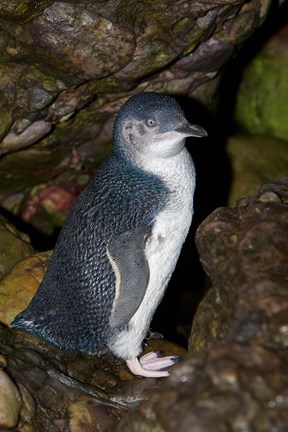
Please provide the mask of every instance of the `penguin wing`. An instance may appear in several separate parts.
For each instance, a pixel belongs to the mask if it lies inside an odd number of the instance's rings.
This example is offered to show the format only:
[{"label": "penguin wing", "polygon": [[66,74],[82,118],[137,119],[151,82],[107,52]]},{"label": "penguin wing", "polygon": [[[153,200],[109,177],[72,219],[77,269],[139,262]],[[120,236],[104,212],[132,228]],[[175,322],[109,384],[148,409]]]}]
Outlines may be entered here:
[{"label": "penguin wing", "polygon": [[150,233],[150,229],[147,225],[126,231],[110,239],[107,248],[107,254],[116,276],[116,286],[115,297],[109,322],[110,326],[114,328],[120,327],[128,323],[139,307],[144,297],[149,280],[149,267],[147,259],[145,255],[145,241]]}]

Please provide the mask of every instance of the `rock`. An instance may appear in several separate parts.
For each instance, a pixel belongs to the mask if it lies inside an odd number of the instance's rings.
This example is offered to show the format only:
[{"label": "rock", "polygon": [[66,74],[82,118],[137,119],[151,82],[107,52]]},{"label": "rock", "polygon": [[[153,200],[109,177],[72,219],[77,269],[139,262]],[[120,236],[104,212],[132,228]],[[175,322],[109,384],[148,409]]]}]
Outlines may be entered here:
[{"label": "rock", "polygon": [[18,389],[6,373],[0,368],[0,429],[11,429],[17,426],[21,409],[22,401]]},{"label": "rock", "polygon": [[139,410],[131,414],[126,414],[112,431],[121,432],[153,431],[186,432],[195,431],[208,432],[213,431],[218,432],[232,430],[251,430],[258,432],[275,428],[282,432],[287,428],[287,415],[286,402],[282,405],[285,398],[285,386],[287,386],[287,377],[284,370],[287,366],[287,361],[283,360],[268,349],[239,343],[234,344],[228,343],[190,357],[176,367],[172,375],[159,390],[154,392],[149,401],[143,402]]},{"label": "rock", "polygon": [[38,1],[36,6],[33,0],[17,1],[19,0],[2,0],[0,7],[0,17],[5,19],[5,18],[10,20],[25,19],[33,17],[34,13],[36,15],[42,11],[45,7],[51,3],[51,0],[42,0]]},{"label": "rock", "polygon": [[[210,108],[215,106],[220,71],[237,50],[237,45],[247,39],[264,20],[268,13],[270,0],[252,1],[248,3],[241,0],[232,1],[221,0],[210,3],[203,0],[196,4],[189,1],[151,2],[90,2],[39,0],[35,6],[33,0],[5,2],[0,4],[0,46],[3,57],[0,61],[0,96],[4,102],[0,118],[0,205],[17,216],[27,217],[27,208],[35,190],[52,185],[61,190],[61,178],[65,172],[70,171],[68,190],[81,183],[80,179],[83,175],[89,178],[110,150],[113,119],[121,104],[130,96],[141,91],[155,91],[192,97],[203,103]],[[30,224],[48,234],[62,221],[59,212],[54,218],[41,208],[36,217],[28,218]]]},{"label": "rock", "polygon": [[[31,24],[30,28],[32,39],[32,44],[37,47],[37,53],[41,59],[45,51],[51,63],[57,68],[82,79],[98,79],[117,72],[131,62],[134,53],[136,41],[132,29],[112,21],[99,13],[95,7],[84,6],[76,3],[53,2],[51,6],[45,9]],[[106,56],[113,51],[114,55]]]},{"label": "rock", "polygon": [[33,255],[19,262],[0,282],[0,296],[1,300],[0,305],[0,321],[9,325],[13,320],[17,314],[27,307],[44,276],[51,254],[51,250],[47,252],[44,252]]},{"label": "rock", "polygon": [[69,405],[67,412],[69,419],[69,427],[71,432],[93,432],[96,430],[102,432],[109,431],[119,420],[120,416],[115,412],[111,415],[111,410],[109,407],[101,405],[95,401],[90,398],[84,397],[82,396],[77,400]]},{"label": "rock", "polygon": [[[7,369],[19,387],[23,400],[23,405],[18,426],[20,431],[24,428],[37,431],[45,431],[59,429],[64,430],[70,426],[74,430],[81,426],[85,430],[90,430],[91,424],[99,428],[106,424],[111,424],[118,419],[125,406],[112,402],[105,390],[89,383],[89,376],[100,368],[104,371],[110,367],[104,360],[72,353],[67,353],[56,348],[36,337],[20,330],[10,330],[0,325],[0,352],[5,353],[7,358]],[[73,370],[70,364],[78,362],[86,367]],[[77,408],[83,409],[82,424],[79,417],[81,412],[77,412]],[[113,367],[108,375],[112,372]]]},{"label": "rock", "polygon": [[[17,384],[23,401],[17,430],[25,432],[59,430],[108,432],[118,423],[120,418],[129,410],[135,409],[140,402],[149,398],[153,389],[157,388],[161,380],[151,379],[140,379],[130,374],[124,361],[106,357],[86,356],[80,353],[70,353],[62,351],[37,337],[24,331],[8,328],[0,323],[0,356],[5,357],[5,366],[9,374]],[[166,343],[163,339],[147,340],[147,349],[161,350],[165,355],[177,352],[184,354],[184,350],[171,343]]]},{"label": "rock", "polygon": [[25,386],[18,382],[18,387],[22,400],[22,405],[18,427],[19,432],[37,432],[35,428],[34,428],[36,412],[36,405],[34,400],[32,396]]},{"label": "rock", "polygon": [[18,262],[25,258],[29,256],[33,253],[33,249],[30,243],[28,236],[22,233],[18,230],[9,222],[5,218],[0,215],[0,279]]},{"label": "rock", "polygon": [[287,141],[288,134],[287,113],[285,108],[288,104],[288,85],[287,81],[288,59],[287,36],[288,38],[288,25],[286,24],[278,33],[269,40],[259,53],[245,69],[242,81],[239,88],[236,107],[236,119],[240,127],[251,134],[261,134],[273,136]]},{"label": "rock", "polygon": [[5,136],[5,138],[3,139],[0,151],[0,156],[6,153],[27,147],[28,147],[36,141],[40,140],[44,136],[48,134],[51,129],[52,125],[47,123],[43,120],[39,120],[26,128],[22,133],[18,134],[12,132]]},{"label": "rock", "polygon": [[[217,277],[217,283],[200,306],[193,325],[190,343],[191,350],[204,346],[199,339],[201,333],[196,333],[197,329],[203,329],[201,339],[205,340],[205,346],[209,346],[217,340],[224,340],[229,339],[245,342],[268,345],[277,349],[283,348],[286,344],[286,323],[285,312],[288,307],[287,263],[288,249],[287,237],[288,211],[288,177],[284,177],[273,183],[264,184],[260,189],[255,197],[250,197],[240,200],[235,208],[229,209],[221,208],[214,211],[201,225],[198,229],[196,240],[202,263],[208,275],[213,280]],[[207,307],[210,312],[211,319],[209,329],[207,325],[208,316],[203,313]]]},{"label": "rock", "polygon": [[[10,129],[10,128],[12,125],[13,120],[11,110],[6,106],[7,107],[2,106],[0,109],[1,122],[0,123],[0,140],[2,140],[6,135]],[[3,95],[3,99],[5,100],[5,98]]]},{"label": "rock", "polygon": [[264,135],[235,135],[228,138],[226,149],[231,165],[233,176],[229,196],[229,205],[234,206],[238,200],[244,197],[251,196],[256,194],[260,184],[271,181],[271,179],[287,175],[288,171],[288,142]]}]

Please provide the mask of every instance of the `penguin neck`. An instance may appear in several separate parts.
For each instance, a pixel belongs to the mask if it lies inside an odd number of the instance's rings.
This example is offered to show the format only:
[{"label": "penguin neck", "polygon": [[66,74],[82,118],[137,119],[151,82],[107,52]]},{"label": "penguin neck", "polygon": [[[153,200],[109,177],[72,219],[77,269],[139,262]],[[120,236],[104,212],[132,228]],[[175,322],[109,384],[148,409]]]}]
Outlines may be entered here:
[{"label": "penguin neck", "polygon": [[185,137],[180,144],[180,141],[177,151],[167,156],[148,153],[147,154],[138,152],[132,155],[123,144],[115,145],[113,153],[126,164],[128,163],[137,170],[139,170],[147,174],[152,175],[164,182],[168,186],[172,184],[184,181],[194,173],[194,167],[192,159],[185,146]]},{"label": "penguin neck", "polygon": [[187,150],[185,145],[180,152],[172,156],[165,158],[152,158],[149,160],[145,160],[141,167],[144,171],[152,174],[156,176],[167,186],[170,191],[177,191],[176,195],[182,191],[182,186],[185,185],[189,188],[192,183],[193,178],[194,174],[194,165],[190,155]]},{"label": "penguin neck", "polygon": [[181,160],[186,158],[187,151],[185,145],[185,137],[177,142],[173,141],[163,142],[162,148],[157,148],[150,146],[145,147],[142,145],[135,145],[127,146],[127,144],[124,140],[121,133],[114,133],[114,147],[113,152],[118,158],[122,159],[125,163],[129,163],[135,167],[144,171],[162,177],[166,172],[166,176],[171,170],[176,169],[177,171],[177,165]]},{"label": "penguin neck", "polygon": [[136,164],[143,170],[158,176],[162,178],[172,175],[178,170],[179,164],[185,155],[187,151],[183,144],[181,149],[173,154],[169,154],[169,156],[164,155],[146,154],[141,154],[137,155]]}]

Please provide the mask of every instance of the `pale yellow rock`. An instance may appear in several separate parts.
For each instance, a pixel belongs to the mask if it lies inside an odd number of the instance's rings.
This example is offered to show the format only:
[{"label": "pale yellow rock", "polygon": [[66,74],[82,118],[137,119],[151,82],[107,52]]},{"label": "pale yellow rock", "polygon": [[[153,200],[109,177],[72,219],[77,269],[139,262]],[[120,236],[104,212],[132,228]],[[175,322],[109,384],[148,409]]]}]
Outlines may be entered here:
[{"label": "pale yellow rock", "polygon": [[0,370],[0,429],[11,429],[17,426],[22,405],[21,397],[17,388],[13,382],[6,373],[2,370]]},{"label": "pale yellow rock", "polygon": [[88,398],[84,398],[70,404],[68,408],[69,422],[69,427],[71,432],[91,432],[96,429],[95,419],[94,419],[88,404],[87,402]]},{"label": "pale yellow rock", "polygon": [[22,401],[22,408],[20,414],[20,421],[18,427],[19,432],[36,432],[35,426],[34,425],[36,413],[36,405],[34,400],[30,393],[26,388],[25,386],[20,383],[18,385],[19,391],[21,395]]},{"label": "pale yellow rock", "polygon": [[28,236],[22,233],[13,226],[10,222],[0,215],[0,279],[6,275],[14,266],[18,262],[27,257],[32,255],[34,251],[29,241]]},{"label": "pale yellow rock", "polygon": [[51,255],[51,251],[46,252],[42,252],[31,256],[19,262],[0,282],[0,321],[8,325],[11,323],[17,314],[27,307],[43,278]]}]

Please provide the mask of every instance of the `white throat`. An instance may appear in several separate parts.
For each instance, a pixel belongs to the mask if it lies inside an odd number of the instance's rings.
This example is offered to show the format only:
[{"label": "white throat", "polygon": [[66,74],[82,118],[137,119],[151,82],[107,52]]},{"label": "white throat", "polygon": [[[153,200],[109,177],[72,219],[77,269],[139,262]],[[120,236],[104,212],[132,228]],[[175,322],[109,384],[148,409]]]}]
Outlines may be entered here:
[{"label": "white throat", "polygon": [[175,180],[181,177],[185,181],[183,177],[188,176],[189,177],[194,174],[194,168],[192,160],[185,146],[185,138],[181,140],[175,146],[175,138],[173,143],[173,147],[167,145],[167,150],[161,148],[161,151],[145,152],[138,152],[135,155],[135,161],[138,166],[145,171],[160,177],[165,183],[170,183],[170,178],[175,187]]}]

